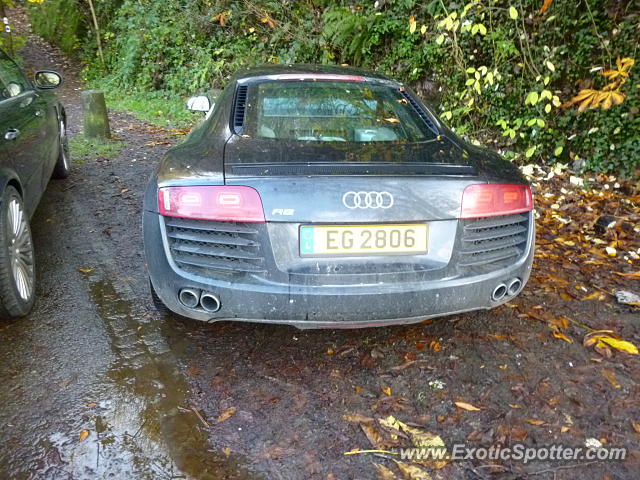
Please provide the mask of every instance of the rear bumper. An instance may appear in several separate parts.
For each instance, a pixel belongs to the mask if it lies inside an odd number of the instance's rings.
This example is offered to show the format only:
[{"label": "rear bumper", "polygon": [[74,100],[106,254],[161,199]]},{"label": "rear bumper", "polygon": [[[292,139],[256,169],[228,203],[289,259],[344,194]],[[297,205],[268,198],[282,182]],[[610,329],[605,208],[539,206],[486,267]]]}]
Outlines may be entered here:
[{"label": "rear bumper", "polygon": [[[158,215],[151,212],[144,212],[144,236],[149,274],[156,293],[169,309],[182,316],[204,321],[232,320],[293,325],[300,328],[348,328],[415,323],[427,318],[496,307],[514,297],[510,294],[495,302],[491,297],[494,290],[501,283],[509,284],[515,278],[521,279],[523,287],[529,278],[532,264],[534,228],[530,229],[526,252],[518,261],[509,266],[486,274],[434,281],[351,285],[294,285],[270,282],[248,283],[222,278],[208,278],[185,275],[170,262],[165,251]],[[222,307],[215,313],[209,313],[200,308],[187,308],[178,300],[178,293],[183,287],[216,295]]]}]

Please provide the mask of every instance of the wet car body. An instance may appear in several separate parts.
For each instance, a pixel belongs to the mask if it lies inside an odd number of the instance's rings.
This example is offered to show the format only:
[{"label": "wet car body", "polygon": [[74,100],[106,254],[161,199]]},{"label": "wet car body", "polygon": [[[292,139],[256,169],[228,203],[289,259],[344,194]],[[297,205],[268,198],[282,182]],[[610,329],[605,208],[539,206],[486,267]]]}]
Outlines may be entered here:
[{"label": "wet car body", "polygon": [[[151,177],[146,193],[143,220],[146,259],[154,296],[175,313],[208,322],[229,319],[291,324],[303,328],[356,327],[416,322],[429,317],[494,307],[517,295],[529,277],[533,255],[534,233],[531,198],[526,208],[513,213],[460,218],[463,196],[473,185],[512,186],[531,193],[518,169],[491,151],[469,146],[457,137],[405,86],[374,73],[340,67],[295,66],[268,66],[235,75],[204,122],[183,144],[170,150]],[[393,90],[397,101],[412,109],[428,131],[424,140],[412,142],[386,141],[316,141],[309,137],[277,139],[260,137],[246,124],[252,104],[252,86],[267,82],[355,81]],[[264,217],[245,221],[214,221],[186,217],[177,212],[161,214],[163,192],[204,186],[250,189],[257,193]],[[419,238],[426,231],[427,247],[421,252],[406,252],[314,254],[304,251],[304,229],[326,228],[326,249],[335,240],[346,246],[357,229],[371,226],[390,226],[386,235],[416,230]]]}]

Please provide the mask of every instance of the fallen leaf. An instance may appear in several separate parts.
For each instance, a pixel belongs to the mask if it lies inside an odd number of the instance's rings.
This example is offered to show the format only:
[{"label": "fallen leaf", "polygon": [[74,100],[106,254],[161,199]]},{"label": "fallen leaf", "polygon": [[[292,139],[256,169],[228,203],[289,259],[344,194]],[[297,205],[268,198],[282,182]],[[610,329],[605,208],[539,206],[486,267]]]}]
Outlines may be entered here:
[{"label": "fallen leaf", "polygon": [[237,410],[236,407],[230,407],[218,416],[216,420],[218,424],[219,423],[224,422],[235,414]]},{"label": "fallen leaf", "polygon": [[388,396],[392,395],[391,394],[391,389],[388,387],[381,387],[381,390]]},{"label": "fallen leaf", "polygon": [[224,453],[227,458],[229,457],[231,453],[231,449],[228,447],[227,446],[224,450]]},{"label": "fallen leaf", "polygon": [[522,406],[515,404],[509,404],[509,407],[513,409],[521,409],[522,407]]},{"label": "fallen leaf", "polygon": [[377,478],[379,480],[394,480],[397,478],[396,477],[393,471],[384,465],[378,464],[374,464],[376,468]]},{"label": "fallen leaf", "polygon": [[95,269],[91,268],[79,268],[78,270],[80,273],[87,274],[93,271]]},{"label": "fallen leaf", "polygon": [[430,347],[432,351],[436,352],[440,351],[442,347],[440,343],[434,340],[430,343]]},{"label": "fallen leaf", "polygon": [[480,411],[481,409],[471,404],[465,402],[457,401],[455,402],[454,402],[456,406],[462,409],[469,411]]},{"label": "fallen leaf", "polygon": [[419,467],[409,464],[402,462],[396,461],[396,464],[406,480],[432,480],[432,477],[425,471]]},{"label": "fallen leaf", "polygon": [[350,422],[359,423],[372,423],[375,419],[371,417],[367,417],[359,414],[351,414],[349,415],[343,415],[343,419]]},{"label": "fallen leaf", "polygon": [[530,419],[525,419],[526,422],[533,425],[539,426],[544,424],[545,422],[541,420],[532,418],[528,418]]},{"label": "fallen leaf", "polygon": [[80,432],[79,439],[80,441],[84,441],[88,436],[89,434],[89,430],[85,429]]},{"label": "fallen leaf", "polygon": [[640,271],[636,272],[627,273],[617,272],[613,272],[617,275],[625,277],[634,278],[640,278]]},{"label": "fallen leaf", "polygon": [[618,350],[624,351],[628,353],[637,355],[639,353],[637,347],[633,344],[627,341],[621,340],[616,339],[612,337],[602,336],[604,337],[600,337],[597,343],[597,346],[601,346],[600,344],[601,342],[614,348]]},{"label": "fallen leaf", "polygon": [[87,403],[86,406],[89,407],[93,407],[97,406],[97,403],[93,402],[89,402],[91,403]]},{"label": "fallen leaf", "polygon": [[620,384],[618,383],[614,372],[610,370],[606,369],[603,369],[601,373],[609,382],[613,387],[617,389],[621,388]]},{"label": "fallen leaf", "polygon": [[356,393],[360,393],[361,389],[361,387],[359,386],[354,386],[354,390]]},{"label": "fallen leaf", "polygon": [[373,425],[361,423],[360,426],[363,431],[368,439],[372,446],[376,448],[382,448],[386,446],[386,442],[380,433]]},{"label": "fallen leaf", "polygon": [[569,343],[571,343],[574,341],[570,339],[565,335],[561,332],[556,330],[556,331],[553,332],[553,336],[556,338],[561,339]]},{"label": "fallen leaf", "polygon": [[566,426],[562,426],[561,428],[561,432],[564,433],[565,433],[570,430],[570,427]]},{"label": "fallen leaf", "polygon": [[640,423],[638,423],[631,421],[631,424],[634,430],[638,433],[640,433]]}]

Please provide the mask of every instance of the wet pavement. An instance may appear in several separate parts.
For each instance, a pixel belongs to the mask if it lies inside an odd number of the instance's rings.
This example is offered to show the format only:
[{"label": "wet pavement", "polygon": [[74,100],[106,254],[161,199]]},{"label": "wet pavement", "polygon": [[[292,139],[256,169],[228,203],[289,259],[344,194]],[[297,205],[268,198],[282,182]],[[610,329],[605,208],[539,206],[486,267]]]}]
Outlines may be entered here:
[{"label": "wet pavement", "polygon": [[[348,420],[355,415],[380,418],[390,414],[441,436],[448,445],[458,441],[479,444],[520,441],[535,445],[558,443],[581,446],[591,436],[630,449],[626,462],[573,465],[566,469],[555,463],[486,465],[482,462],[459,462],[431,472],[433,478],[457,479],[506,478],[637,478],[639,439],[629,422],[640,417],[639,360],[619,355],[595,362],[580,342],[568,343],[550,336],[546,325],[520,314],[542,304],[579,319],[603,319],[603,325],[638,343],[640,339],[638,316],[634,310],[601,302],[569,303],[542,292],[525,292],[517,305],[430,321],[414,326],[338,331],[301,331],[288,327],[234,323],[206,324],[159,315],[150,303],[140,229],[141,195],[149,173],[169,144],[180,140],[173,132],[145,125],[126,114],[111,112],[112,130],[125,147],[116,158],[96,157],[74,164],[70,178],[64,181],[52,181],[31,223],[37,255],[38,300],[30,316],[0,328],[0,478],[15,479],[338,479],[376,479],[374,464],[385,461],[373,455],[343,455],[354,448],[372,448],[363,426]],[[28,64],[62,69],[68,80],[61,94],[69,112],[71,134],[79,134],[81,116],[76,66],[33,40],[24,54]],[[453,400],[477,404],[479,412],[456,409]],[[617,389],[600,373],[604,367],[616,373]]]}]

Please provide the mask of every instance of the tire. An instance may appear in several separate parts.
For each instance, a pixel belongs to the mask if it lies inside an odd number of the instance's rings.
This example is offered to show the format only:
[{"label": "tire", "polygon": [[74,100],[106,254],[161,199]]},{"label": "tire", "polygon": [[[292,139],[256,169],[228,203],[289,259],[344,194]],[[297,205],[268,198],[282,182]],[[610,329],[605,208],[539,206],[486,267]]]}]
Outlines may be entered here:
[{"label": "tire", "polygon": [[61,115],[59,122],[59,155],[55,165],[52,177],[58,179],[63,179],[68,177],[70,173],[70,158],[66,123],[66,119],[64,115]]},{"label": "tire", "polygon": [[7,186],[0,200],[0,318],[8,320],[24,316],[32,309],[35,299],[35,258],[28,216],[25,210],[21,197],[16,189],[12,186]]},{"label": "tire", "polygon": [[150,279],[149,280],[149,286],[153,303],[156,309],[161,315],[166,316],[170,316],[174,314],[162,301],[157,294]]}]

